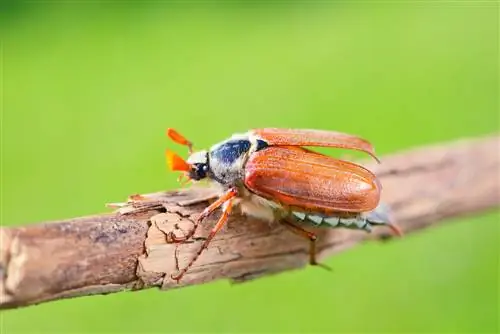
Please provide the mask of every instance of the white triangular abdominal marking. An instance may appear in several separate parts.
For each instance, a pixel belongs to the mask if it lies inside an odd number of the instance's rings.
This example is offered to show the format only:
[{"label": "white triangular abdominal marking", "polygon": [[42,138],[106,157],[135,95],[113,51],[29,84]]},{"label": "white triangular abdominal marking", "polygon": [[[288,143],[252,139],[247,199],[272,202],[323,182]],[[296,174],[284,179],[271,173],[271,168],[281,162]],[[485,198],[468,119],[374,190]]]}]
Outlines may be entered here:
[{"label": "white triangular abdominal marking", "polygon": [[319,227],[342,227],[356,229],[361,229],[370,232],[374,225],[386,225],[390,224],[389,213],[388,206],[382,203],[375,210],[365,213],[361,213],[352,217],[346,218],[333,215],[328,215],[313,213],[308,213],[297,211],[292,211],[291,216],[296,219],[299,223],[303,223]]}]

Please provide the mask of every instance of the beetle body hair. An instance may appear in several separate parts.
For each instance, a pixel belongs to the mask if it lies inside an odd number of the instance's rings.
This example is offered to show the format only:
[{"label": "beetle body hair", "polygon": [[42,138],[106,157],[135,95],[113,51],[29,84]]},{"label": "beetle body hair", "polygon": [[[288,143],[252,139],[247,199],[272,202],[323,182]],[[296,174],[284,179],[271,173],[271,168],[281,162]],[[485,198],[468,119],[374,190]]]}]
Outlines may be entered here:
[{"label": "beetle body hair", "polygon": [[221,184],[226,189],[234,187],[240,188],[243,183],[245,175],[245,165],[246,161],[250,155],[258,151],[267,147],[266,142],[257,139],[247,134],[237,134],[226,140],[212,146],[208,152],[209,168],[208,177]]}]

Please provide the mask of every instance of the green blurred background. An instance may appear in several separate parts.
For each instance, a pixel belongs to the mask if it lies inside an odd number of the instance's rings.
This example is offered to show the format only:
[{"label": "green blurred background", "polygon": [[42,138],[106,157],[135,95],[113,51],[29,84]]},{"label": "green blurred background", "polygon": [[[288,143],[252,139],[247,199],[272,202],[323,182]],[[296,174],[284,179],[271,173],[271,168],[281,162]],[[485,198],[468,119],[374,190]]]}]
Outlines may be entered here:
[{"label": "green blurred background", "polygon": [[[0,17],[3,49],[2,188],[1,224],[12,225],[104,212],[104,203],[123,200],[128,194],[176,188],[176,174],[166,172],[163,150],[171,144],[164,135],[166,127],[175,127],[203,148],[247,128],[270,126],[330,129],[358,134],[371,140],[381,155],[415,146],[498,132],[498,2],[413,2],[346,2],[306,4],[236,4],[186,5],[163,3],[28,3],[2,5]],[[387,244],[369,243],[326,261],[335,269],[333,276],[311,267],[266,278],[236,287],[224,281],[162,293],[155,290],[66,300],[2,313],[2,333],[101,333],[142,331],[147,333],[284,332],[354,332],[363,333],[386,332],[462,332],[477,333],[498,332],[498,211],[470,218],[464,218]]]}]

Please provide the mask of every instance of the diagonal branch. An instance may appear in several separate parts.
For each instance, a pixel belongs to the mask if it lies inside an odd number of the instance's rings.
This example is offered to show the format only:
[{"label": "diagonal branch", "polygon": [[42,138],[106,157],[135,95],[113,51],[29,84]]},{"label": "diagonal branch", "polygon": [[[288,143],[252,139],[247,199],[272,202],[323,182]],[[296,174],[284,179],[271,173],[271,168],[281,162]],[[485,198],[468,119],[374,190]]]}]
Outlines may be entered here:
[{"label": "diagonal branch", "polygon": [[[273,226],[234,214],[225,230],[221,231],[179,285],[170,279],[170,274],[176,272],[175,253],[176,245],[166,243],[166,233],[173,231],[179,233],[189,230],[194,219],[214,196],[214,188],[192,188],[190,189],[150,194],[143,207],[126,206],[117,212],[45,223],[0,229],[0,308],[12,308],[70,297],[158,287],[168,289],[180,286],[199,284],[223,278],[238,282],[306,266],[308,243],[277,224]],[[500,206],[500,183],[498,175],[500,168],[500,136],[489,136],[416,149],[385,157],[380,165],[369,165],[379,176],[384,187],[382,200],[391,206],[396,222],[408,233],[442,222],[447,218],[482,212]],[[341,229],[318,230],[320,259],[339,252],[366,240],[389,237],[387,228],[379,227],[371,233]],[[200,245],[201,241],[195,241],[178,247],[178,256],[181,266],[187,262]],[[205,236],[217,217],[213,217],[198,231],[197,236]]]}]

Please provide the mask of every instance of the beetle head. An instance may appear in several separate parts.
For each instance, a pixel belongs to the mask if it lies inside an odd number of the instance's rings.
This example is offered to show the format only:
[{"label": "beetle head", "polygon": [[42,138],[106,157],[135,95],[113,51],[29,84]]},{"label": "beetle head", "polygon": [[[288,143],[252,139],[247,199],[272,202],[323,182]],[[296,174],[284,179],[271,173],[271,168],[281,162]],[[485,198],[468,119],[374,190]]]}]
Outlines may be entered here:
[{"label": "beetle head", "polygon": [[197,181],[206,178],[209,170],[208,155],[208,151],[203,151],[193,152],[192,143],[176,131],[173,129],[167,129],[167,135],[175,142],[187,146],[189,151],[190,155],[187,161],[171,151],[166,150],[167,164],[171,170],[184,172],[188,179]]},{"label": "beetle head", "polygon": [[201,151],[195,152],[188,157],[187,161],[182,158],[178,155],[168,150],[166,152],[167,163],[169,167],[172,171],[177,171],[184,172],[187,177],[191,180],[197,181],[206,178],[209,170],[208,157],[208,151]]},{"label": "beetle head", "polygon": [[187,163],[192,167],[189,173],[189,177],[194,180],[200,180],[206,178],[209,170],[208,155],[208,151],[198,151],[190,155],[187,161]]}]

